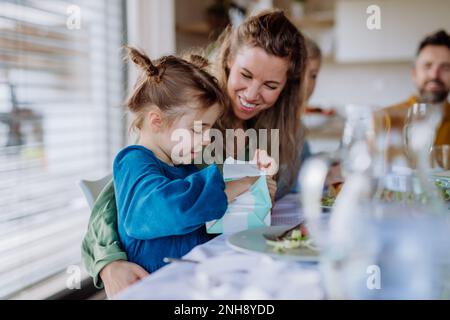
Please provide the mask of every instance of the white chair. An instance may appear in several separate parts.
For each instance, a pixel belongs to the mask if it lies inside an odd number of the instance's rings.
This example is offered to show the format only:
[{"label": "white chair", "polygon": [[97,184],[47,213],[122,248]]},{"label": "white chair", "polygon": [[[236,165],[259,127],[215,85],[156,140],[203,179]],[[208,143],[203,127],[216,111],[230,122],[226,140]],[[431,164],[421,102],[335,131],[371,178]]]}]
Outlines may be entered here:
[{"label": "white chair", "polygon": [[93,207],[96,199],[97,199],[99,195],[108,182],[112,179],[112,174],[109,174],[104,177],[98,180],[80,180],[78,184],[82,190],[90,208],[92,210]]}]

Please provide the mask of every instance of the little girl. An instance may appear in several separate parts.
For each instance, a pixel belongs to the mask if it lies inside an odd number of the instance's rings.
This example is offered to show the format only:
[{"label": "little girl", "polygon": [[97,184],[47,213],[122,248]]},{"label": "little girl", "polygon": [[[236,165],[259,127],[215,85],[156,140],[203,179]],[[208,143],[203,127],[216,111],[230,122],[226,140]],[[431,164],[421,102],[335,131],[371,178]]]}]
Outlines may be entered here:
[{"label": "little girl", "polygon": [[[208,131],[222,112],[225,104],[225,98],[213,77],[203,70],[208,62],[199,56],[192,56],[192,63],[173,56],[166,56],[153,63],[145,54],[133,48],[127,48],[130,59],[143,71],[126,103],[128,108],[135,117],[132,127],[138,131],[139,139],[136,145],[128,146],[118,153],[114,161],[114,183],[118,213],[118,228],[120,239],[130,261],[137,263],[151,273],[164,265],[163,257],[181,257],[190,251],[193,247],[210,239],[205,228],[205,222],[221,218],[225,213],[228,203],[251,186],[256,178],[246,178],[226,187],[222,176],[216,165],[212,165],[202,170],[197,169],[193,164],[189,164],[201,149],[210,142]],[[176,130],[183,130],[189,139],[184,139],[181,151],[174,153],[174,147],[179,146],[179,142],[171,140],[172,134]]]}]

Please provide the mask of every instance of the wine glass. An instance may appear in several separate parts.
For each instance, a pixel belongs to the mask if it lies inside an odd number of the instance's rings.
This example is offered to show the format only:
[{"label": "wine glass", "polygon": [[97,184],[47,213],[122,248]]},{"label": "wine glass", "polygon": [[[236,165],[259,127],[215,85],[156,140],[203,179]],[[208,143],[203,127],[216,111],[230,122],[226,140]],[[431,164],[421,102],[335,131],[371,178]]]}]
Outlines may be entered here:
[{"label": "wine glass", "polygon": [[418,165],[417,161],[426,161],[425,156],[429,154],[434,143],[436,131],[442,119],[442,107],[435,104],[415,103],[412,107],[408,109],[406,120],[403,129],[403,135],[405,151],[410,162],[411,167],[414,168]]}]

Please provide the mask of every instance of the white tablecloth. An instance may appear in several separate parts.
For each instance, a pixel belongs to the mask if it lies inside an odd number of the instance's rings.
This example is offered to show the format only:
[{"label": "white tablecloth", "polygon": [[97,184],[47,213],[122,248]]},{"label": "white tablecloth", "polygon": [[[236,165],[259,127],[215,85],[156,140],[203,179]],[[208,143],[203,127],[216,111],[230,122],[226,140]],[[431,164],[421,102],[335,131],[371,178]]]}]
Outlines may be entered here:
[{"label": "white tablecloth", "polygon": [[[183,258],[199,261],[199,263],[176,262],[166,266],[139,282],[133,285],[115,297],[117,299],[167,299],[173,300],[184,299],[188,300],[193,299],[324,299],[324,293],[317,264],[291,262],[276,260],[264,255],[256,254],[244,254],[231,249],[226,243],[227,235],[223,234],[204,244],[196,247]],[[272,225],[292,225],[299,222],[302,218],[296,195],[290,194],[275,204],[272,214]]]}]

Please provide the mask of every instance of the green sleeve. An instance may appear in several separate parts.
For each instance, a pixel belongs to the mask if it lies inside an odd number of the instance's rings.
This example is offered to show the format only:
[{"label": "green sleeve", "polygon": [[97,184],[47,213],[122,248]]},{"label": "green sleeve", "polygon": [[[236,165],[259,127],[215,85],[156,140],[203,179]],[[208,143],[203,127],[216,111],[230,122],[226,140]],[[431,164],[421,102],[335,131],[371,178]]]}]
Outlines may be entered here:
[{"label": "green sleeve", "polygon": [[89,222],[87,232],[82,242],[82,260],[89,275],[93,277],[94,285],[98,288],[102,288],[103,284],[99,275],[102,268],[111,262],[118,260],[127,260],[127,256],[120,245],[117,223],[117,209],[116,205],[113,179],[105,187],[100,194],[94,205]]}]

